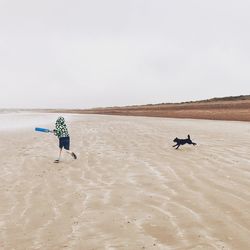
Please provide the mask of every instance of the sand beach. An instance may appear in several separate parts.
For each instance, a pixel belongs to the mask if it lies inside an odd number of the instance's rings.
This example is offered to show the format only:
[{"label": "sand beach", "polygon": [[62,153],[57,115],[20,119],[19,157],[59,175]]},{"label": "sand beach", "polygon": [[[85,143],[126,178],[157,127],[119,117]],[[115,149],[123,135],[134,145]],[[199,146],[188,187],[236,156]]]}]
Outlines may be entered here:
[{"label": "sand beach", "polygon": [[[37,249],[59,250],[63,249],[84,250],[135,250],[139,249],[194,250],[248,250],[250,246],[250,126],[249,122],[215,121],[204,120],[94,115],[79,115],[77,119],[69,121],[68,125],[71,136],[71,149],[76,152],[78,159],[74,161],[68,154],[63,154],[63,161],[58,164],[52,163],[58,153],[57,138],[51,134],[37,133],[30,127],[8,131],[0,130],[0,160],[1,164],[0,177],[0,249],[10,250]],[[198,146],[185,145],[176,150],[172,147],[174,137],[185,138],[189,133]],[[54,120],[52,119],[48,126],[53,127]]]}]

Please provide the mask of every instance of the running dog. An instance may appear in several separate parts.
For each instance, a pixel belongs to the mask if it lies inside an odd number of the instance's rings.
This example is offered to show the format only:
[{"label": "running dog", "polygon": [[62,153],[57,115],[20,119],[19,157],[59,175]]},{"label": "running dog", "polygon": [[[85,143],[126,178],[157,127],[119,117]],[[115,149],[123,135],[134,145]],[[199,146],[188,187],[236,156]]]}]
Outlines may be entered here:
[{"label": "running dog", "polygon": [[176,147],[177,150],[181,145],[188,144],[196,145],[196,143],[192,142],[191,138],[190,140],[190,136],[189,134],[187,139],[180,139],[176,137],[173,141],[174,142],[177,144],[172,147]]}]

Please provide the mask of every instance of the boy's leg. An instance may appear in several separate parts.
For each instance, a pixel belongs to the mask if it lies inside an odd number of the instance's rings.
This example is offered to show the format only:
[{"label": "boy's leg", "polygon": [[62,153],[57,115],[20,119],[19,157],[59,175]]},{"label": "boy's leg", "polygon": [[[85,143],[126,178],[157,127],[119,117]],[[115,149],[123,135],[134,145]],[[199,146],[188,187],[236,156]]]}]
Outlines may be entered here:
[{"label": "boy's leg", "polygon": [[60,148],[59,155],[58,159],[53,162],[55,163],[59,163],[61,156],[62,148]]},{"label": "boy's leg", "polygon": [[64,150],[71,155],[74,159],[77,159],[77,157],[74,152],[73,152],[69,150]]}]

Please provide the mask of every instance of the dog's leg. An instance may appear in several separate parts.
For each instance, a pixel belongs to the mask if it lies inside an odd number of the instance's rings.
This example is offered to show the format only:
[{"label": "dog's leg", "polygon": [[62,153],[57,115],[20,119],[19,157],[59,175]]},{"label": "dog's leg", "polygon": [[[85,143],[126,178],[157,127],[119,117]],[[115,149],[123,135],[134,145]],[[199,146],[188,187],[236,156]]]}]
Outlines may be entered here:
[{"label": "dog's leg", "polygon": [[174,145],[172,146],[175,147],[178,145],[178,144]]},{"label": "dog's leg", "polygon": [[181,146],[179,145],[181,144],[177,145],[176,149],[177,149]]}]

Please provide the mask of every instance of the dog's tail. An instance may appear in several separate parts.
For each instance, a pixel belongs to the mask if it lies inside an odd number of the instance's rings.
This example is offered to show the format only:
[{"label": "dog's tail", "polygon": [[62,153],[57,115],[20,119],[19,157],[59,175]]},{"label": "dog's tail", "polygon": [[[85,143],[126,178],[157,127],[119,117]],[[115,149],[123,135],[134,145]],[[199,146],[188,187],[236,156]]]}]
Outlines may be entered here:
[{"label": "dog's tail", "polygon": [[190,135],[188,135],[188,139],[190,140]]}]

